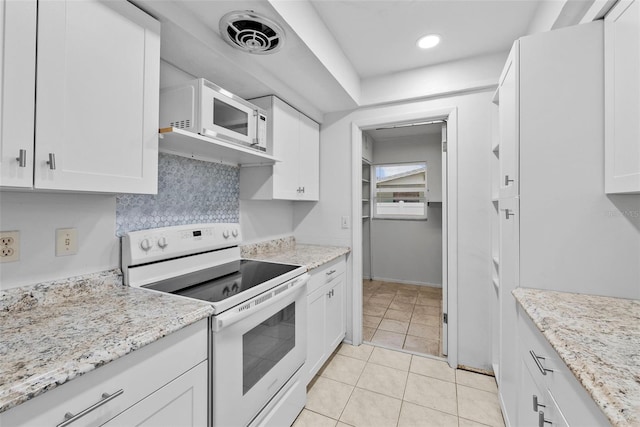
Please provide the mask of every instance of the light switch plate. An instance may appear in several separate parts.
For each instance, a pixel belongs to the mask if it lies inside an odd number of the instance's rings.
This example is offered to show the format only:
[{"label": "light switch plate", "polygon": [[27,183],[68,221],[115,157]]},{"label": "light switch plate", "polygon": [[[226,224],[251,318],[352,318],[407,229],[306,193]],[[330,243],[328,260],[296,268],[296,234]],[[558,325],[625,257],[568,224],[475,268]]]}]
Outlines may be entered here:
[{"label": "light switch plate", "polygon": [[62,229],[56,229],[56,256],[64,256],[73,255],[77,254],[78,249],[77,232],[77,228],[66,228]]},{"label": "light switch plate", "polygon": [[20,235],[19,231],[2,231],[0,234],[0,261],[1,263],[18,261],[20,258]]}]

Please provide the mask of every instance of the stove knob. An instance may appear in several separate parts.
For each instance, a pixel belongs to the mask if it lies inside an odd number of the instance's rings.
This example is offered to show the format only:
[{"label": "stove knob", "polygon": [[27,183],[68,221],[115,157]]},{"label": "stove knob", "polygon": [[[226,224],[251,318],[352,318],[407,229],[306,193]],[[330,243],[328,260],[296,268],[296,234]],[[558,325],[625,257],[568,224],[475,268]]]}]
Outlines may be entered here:
[{"label": "stove knob", "polygon": [[239,233],[237,229],[233,229],[232,234],[234,238],[238,237],[238,235]]},{"label": "stove knob", "polygon": [[166,237],[160,237],[157,242],[158,246],[163,249],[167,247],[168,245],[168,243]]},{"label": "stove knob", "polygon": [[222,292],[225,297],[229,296],[230,290],[228,286],[225,286]]},{"label": "stove knob", "polygon": [[230,235],[229,230],[225,230],[224,232],[223,230],[222,236],[226,239],[228,239]]},{"label": "stove knob", "polygon": [[237,282],[234,282],[233,286],[232,284],[232,291],[235,293],[237,293],[239,289],[239,286]]},{"label": "stove knob", "polygon": [[150,250],[152,246],[150,241],[147,237],[140,242],[140,248],[146,252]]}]

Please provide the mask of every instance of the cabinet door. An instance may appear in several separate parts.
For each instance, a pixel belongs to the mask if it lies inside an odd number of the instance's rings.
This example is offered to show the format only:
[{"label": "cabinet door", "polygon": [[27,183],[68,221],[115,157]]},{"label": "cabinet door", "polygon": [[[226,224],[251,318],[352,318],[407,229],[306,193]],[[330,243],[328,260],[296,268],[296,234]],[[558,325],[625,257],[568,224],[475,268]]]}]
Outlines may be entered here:
[{"label": "cabinet door", "polygon": [[326,295],[327,300],[326,315],[326,344],[328,353],[331,354],[344,338],[346,329],[345,314],[345,276],[341,275],[330,282],[330,288]]},{"label": "cabinet door", "polygon": [[207,425],[208,411],[208,376],[207,361],[198,365],[164,386],[108,422],[104,426],[146,426],[150,427],[161,426],[189,426],[193,427],[200,426],[204,427]]},{"label": "cabinet door", "polygon": [[273,155],[281,161],[276,163],[273,167],[273,199],[296,200],[300,197],[298,190],[301,187],[299,183],[299,112],[278,98],[273,97],[273,110],[271,127],[273,125]]},{"label": "cabinet door", "polygon": [[158,111],[159,83],[159,23],[131,4],[124,1],[101,2],[96,0],[78,1],[40,1],[38,11],[38,36],[35,181],[36,188],[104,192],[157,193]]},{"label": "cabinet door", "polygon": [[500,168],[499,185],[499,198],[514,197],[518,195],[519,181],[519,97],[518,82],[519,42],[515,41],[500,79],[499,92],[499,121],[500,147],[499,164]]},{"label": "cabinet door", "polygon": [[300,119],[299,158],[299,181],[302,188],[300,195],[299,200],[304,200],[315,201],[319,200],[319,124],[302,114],[299,114]]},{"label": "cabinet door", "polygon": [[539,406],[534,405],[534,398],[541,405],[545,405],[545,396],[538,386],[524,361],[518,360],[520,363],[520,379],[518,399],[517,420],[515,424],[520,427],[538,427],[539,413],[537,412],[545,407]]},{"label": "cabinet door", "polygon": [[499,200],[499,260],[500,264],[499,281],[500,336],[499,351],[500,394],[504,404],[509,420],[515,420],[516,398],[518,387],[518,377],[517,306],[516,300],[511,293],[518,285],[519,277],[519,200],[515,198]]},{"label": "cabinet door", "polygon": [[605,193],[640,193],[640,122],[638,118],[640,114],[640,0],[621,0],[612,11],[608,13],[605,19]]},{"label": "cabinet door", "polygon": [[0,186],[29,188],[33,186],[33,143],[34,121],[36,45],[36,0],[11,1],[1,0],[0,5],[0,173]]},{"label": "cabinet door", "polygon": [[325,341],[326,331],[325,321],[326,321],[326,287],[322,287],[308,296],[307,349],[307,358],[303,370],[303,378],[306,385],[310,382],[321,367],[325,360],[326,356],[326,345]]}]

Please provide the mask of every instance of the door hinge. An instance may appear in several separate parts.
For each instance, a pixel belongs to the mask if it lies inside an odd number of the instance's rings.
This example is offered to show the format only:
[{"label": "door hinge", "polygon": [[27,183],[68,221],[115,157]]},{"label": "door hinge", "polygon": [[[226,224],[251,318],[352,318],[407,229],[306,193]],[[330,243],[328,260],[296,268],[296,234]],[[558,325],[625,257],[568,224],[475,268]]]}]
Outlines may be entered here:
[{"label": "door hinge", "polygon": [[442,151],[446,153],[447,151],[447,143],[445,140],[442,144]]},{"label": "door hinge", "polygon": [[443,322],[444,324],[448,324],[448,315],[447,313],[443,313]]}]

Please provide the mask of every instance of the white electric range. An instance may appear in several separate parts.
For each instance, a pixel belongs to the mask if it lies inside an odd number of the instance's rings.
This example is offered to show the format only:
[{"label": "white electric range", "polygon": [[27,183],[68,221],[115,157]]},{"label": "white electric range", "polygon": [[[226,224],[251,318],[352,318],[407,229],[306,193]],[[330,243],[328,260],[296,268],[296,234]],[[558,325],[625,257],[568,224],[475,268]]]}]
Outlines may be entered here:
[{"label": "white electric range", "polygon": [[215,427],[240,426],[277,426],[290,425],[304,406],[306,399],[306,389],[300,378],[301,369],[306,357],[306,338],[307,320],[306,284],[309,277],[304,266],[241,259],[239,245],[241,241],[239,224],[220,224],[216,223],[178,226],[131,232],[122,237],[122,268],[126,285],[209,302],[215,310],[210,320],[209,349],[209,378],[210,424]]}]

